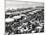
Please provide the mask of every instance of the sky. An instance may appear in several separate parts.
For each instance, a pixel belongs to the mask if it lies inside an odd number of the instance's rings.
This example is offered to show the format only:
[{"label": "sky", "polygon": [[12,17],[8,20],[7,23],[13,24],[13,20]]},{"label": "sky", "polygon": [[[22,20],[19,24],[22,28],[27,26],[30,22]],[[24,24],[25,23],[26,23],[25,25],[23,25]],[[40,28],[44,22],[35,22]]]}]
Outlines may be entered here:
[{"label": "sky", "polygon": [[37,2],[27,1],[22,1],[10,0],[6,0],[6,9],[13,9],[11,8],[15,9],[20,8],[25,8],[38,6],[43,6],[44,5],[42,1],[42,4],[41,2]]}]

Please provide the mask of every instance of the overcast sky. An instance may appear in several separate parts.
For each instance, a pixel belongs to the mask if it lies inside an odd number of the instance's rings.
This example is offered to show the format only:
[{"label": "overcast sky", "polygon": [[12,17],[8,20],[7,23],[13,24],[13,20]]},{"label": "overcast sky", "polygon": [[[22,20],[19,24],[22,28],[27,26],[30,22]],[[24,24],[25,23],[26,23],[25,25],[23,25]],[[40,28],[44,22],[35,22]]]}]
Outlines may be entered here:
[{"label": "overcast sky", "polygon": [[7,9],[11,8],[9,9],[15,8],[13,9],[22,8],[32,7],[39,6],[43,6],[43,3],[38,2],[40,3],[35,2],[37,3],[29,1],[22,1],[10,0],[6,0],[6,9]]}]

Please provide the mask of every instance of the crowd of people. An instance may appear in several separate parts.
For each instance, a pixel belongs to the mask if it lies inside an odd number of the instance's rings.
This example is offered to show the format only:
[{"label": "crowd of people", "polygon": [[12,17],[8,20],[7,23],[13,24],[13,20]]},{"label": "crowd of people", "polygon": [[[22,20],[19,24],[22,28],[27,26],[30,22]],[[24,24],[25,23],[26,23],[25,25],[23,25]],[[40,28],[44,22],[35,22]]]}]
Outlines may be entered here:
[{"label": "crowd of people", "polygon": [[7,35],[13,34],[11,33],[17,34],[21,34],[34,33],[44,32],[44,8],[21,8],[23,9],[11,10],[7,10],[5,13],[5,32],[9,34]]}]

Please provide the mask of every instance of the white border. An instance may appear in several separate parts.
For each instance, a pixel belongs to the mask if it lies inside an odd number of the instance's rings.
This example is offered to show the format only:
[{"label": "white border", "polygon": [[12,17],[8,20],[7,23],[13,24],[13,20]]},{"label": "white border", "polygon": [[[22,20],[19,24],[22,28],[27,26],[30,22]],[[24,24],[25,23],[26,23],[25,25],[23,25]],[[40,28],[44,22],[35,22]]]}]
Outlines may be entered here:
[{"label": "white border", "polygon": [[0,34],[4,34],[5,27],[4,18],[5,17],[4,14],[4,0],[0,0]]}]

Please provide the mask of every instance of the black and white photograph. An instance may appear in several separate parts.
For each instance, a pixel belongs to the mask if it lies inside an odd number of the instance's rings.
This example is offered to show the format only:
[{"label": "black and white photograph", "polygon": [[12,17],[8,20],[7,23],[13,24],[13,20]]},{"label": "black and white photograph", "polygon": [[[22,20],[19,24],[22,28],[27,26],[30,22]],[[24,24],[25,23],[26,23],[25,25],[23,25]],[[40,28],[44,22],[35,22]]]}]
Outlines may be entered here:
[{"label": "black and white photograph", "polygon": [[25,34],[38,33],[44,33],[44,3],[43,2],[39,2],[27,1],[22,1],[10,0],[5,0],[6,4],[5,2],[5,35],[12,35],[21,34]]}]

